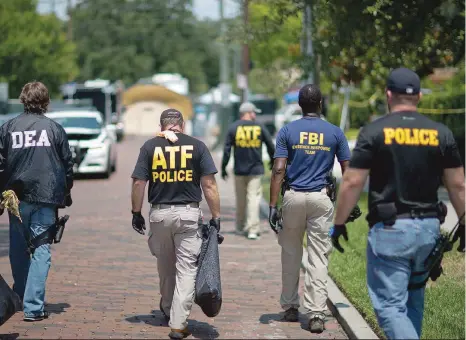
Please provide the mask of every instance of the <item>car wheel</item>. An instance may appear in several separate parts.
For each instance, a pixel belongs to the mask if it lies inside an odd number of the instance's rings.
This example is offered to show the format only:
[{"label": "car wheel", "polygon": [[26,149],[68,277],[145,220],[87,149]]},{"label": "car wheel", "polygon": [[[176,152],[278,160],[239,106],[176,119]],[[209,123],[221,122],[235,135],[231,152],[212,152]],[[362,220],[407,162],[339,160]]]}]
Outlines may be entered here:
[{"label": "car wheel", "polygon": [[112,167],[110,159],[109,159],[107,163],[107,168],[103,175],[104,178],[107,179],[111,176],[112,171]]}]

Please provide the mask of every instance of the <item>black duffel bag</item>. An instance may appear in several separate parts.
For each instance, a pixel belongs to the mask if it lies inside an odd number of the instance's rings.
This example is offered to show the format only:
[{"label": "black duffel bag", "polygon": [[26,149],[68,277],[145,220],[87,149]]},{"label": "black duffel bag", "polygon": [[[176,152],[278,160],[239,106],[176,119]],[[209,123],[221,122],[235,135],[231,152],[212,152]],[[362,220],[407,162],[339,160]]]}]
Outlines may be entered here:
[{"label": "black duffel bag", "polygon": [[214,317],[218,315],[220,311],[222,303],[222,295],[220,269],[218,244],[223,241],[223,236],[219,235],[215,227],[205,224],[203,227],[203,239],[200,254],[198,260],[198,269],[195,286],[195,303],[199,305],[206,316],[210,317]]},{"label": "black duffel bag", "polygon": [[9,287],[8,283],[7,283],[0,274],[0,326],[10,319],[14,314],[22,309],[22,303],[19,296]]}]

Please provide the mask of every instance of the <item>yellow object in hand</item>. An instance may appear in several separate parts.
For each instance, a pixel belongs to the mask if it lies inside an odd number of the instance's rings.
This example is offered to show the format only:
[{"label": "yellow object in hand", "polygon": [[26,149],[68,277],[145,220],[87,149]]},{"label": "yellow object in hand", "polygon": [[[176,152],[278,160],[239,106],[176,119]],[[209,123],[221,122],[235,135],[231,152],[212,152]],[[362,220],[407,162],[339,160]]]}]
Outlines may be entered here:
[{"label": "yellow object in hand", "polygon": [[22,224],[22,220],[20,216],[19,207],[19,200],[13,190],[7,190],[2,193],[3,199],[1,202],[1,206],[6,209],[20,220]]}]

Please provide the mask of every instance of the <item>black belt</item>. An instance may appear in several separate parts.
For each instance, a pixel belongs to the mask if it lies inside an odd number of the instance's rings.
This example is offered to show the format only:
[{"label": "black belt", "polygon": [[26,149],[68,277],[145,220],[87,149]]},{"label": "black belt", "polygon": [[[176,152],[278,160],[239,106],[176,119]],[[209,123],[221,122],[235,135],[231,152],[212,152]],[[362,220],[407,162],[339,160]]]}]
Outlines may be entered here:
[{"label": "black belt", "polygon": [[397,214],[397,219],[414,219],[419,218],[417,219],[430,218],[438,218],[439,216],[437,211],[434,211],[430,210],[428,211],[412,211],[400,214]]},{"label": "black belt", "polygon": [[179,203],[167,204],[152,204],[151,207],[155,209],[169,209],[173,207],[184,207],[199,208],[199,203],[197,202],[191,202],[193,203],[177,204]]},{"label": "black belt", "polygon": [[[435,218],[439,218],[439,213],[435,210],[430,209],[428,210],[414,210],[397,214],[395,219],[414,219]],[[383,222],[378,216],[370,217],[368,215],[367,220],[371,229],[376,223]]]}]

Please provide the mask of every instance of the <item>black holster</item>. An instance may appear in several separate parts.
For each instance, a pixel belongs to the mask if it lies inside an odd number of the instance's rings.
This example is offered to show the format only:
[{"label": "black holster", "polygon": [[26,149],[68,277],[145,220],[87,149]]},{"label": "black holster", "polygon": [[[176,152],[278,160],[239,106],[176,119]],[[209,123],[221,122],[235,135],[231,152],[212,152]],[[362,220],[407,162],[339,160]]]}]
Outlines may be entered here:
[{"label": "black holster", "polygon": [[421,288],[425,286],[429,278],[433,281],[436,281],[439,276],[443,273],[442,263],[444,253],[449,251],[452,249],[452,245],[448,237],[448,236],[441,234],[438,239],[434,247],[429,255],[426,259],[424,263],[426,270],[421,272],[412,272],[411,276],[420,276],[429,273],[426,279],[419,283],[413,284],[409,284],[408,287],[409,290],[417,289]]},{"label": "black holster", "polygon": [[283,197],[286,191],[290,190],[290,187],[288,179],[285,177],[287,176],[285,176],[282,182],[281,189],[281,193],[282,197]]},{"label": "black holster", "polygon": [[57,215],[55,224],[51,226],[45,231],[28,241],[28,246],[30,254],[34,254],[35,250],[39,247],[45,244],[60,243],[65,229],[65,225],[69,218],[69,214],[58,218],[58,208],[56,214]]},{"label": "black holster", "polygon": [[327,181],[326,189],[327,195],[333,203],[334,202],[336,201],[336,177],[333,176],[331,172],[326,176],[326,183]]},{"label": "black holster", "polygon": [[394,202],[388,203],[381,203],[377,205],[372,210],[368,216],[368,220],[370,227],[379,222],[383,222],[385,226],[386,225],[391,226],[395,224],[397,216],[397,210],[396,206]]}]

